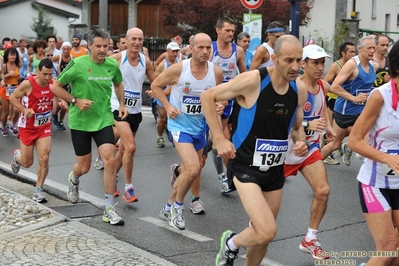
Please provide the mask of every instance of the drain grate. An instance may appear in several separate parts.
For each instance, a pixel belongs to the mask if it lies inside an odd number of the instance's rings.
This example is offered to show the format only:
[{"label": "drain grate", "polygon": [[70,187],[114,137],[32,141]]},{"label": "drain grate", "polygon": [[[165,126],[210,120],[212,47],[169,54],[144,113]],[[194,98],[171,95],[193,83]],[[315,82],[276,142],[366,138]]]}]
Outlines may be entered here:
[{"label": "drain grate", "polygon": [[80,218],[84,218],[101,215],[103,214],[103,211],[99,209],[88,203],[81,203],[77,204],[69,205],[52,207],[50,208],[72,219]]}]

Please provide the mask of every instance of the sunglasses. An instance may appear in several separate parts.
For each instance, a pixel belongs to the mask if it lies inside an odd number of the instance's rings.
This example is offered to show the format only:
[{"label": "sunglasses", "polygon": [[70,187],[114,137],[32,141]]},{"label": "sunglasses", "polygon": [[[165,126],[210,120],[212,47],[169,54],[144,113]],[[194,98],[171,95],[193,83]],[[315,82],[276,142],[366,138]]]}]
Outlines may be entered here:
[{"label": "sunglasses", "polygon": [[284,35],[279,35],[273,34],[274,37],[278,38]]},{"label": "sunglasses", "polygon": [[49,54],[47,55],[45,56],[47,57],[53,57],[53,54]]}]

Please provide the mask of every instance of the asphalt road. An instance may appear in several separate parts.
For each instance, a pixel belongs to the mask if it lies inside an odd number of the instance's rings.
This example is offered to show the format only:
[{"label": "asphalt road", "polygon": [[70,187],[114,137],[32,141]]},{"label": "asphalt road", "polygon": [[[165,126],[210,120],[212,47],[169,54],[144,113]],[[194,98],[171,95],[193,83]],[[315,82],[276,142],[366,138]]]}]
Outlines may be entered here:
[{"label": "asphalt road", "polygon": [[[146,110],[136,138],[137,148],[134,165],[133,182],[139,203],[125,203],[121,197],[117,206],[118,213],[126,220],[125,225],[114,227],[102,222],[99,216],[81,221],[86,224],[113,235],[118,238],[166,259],[179,265],[214,265],[214,258],[218,251],[220,235],[228,229],[238,232],[248,226],[248,218],[235,191],[225,197],[220,194],[216,172],[209,158],[203,171],[201,197],[207,213],[203,215],[194,215],[189,212],[190,199],[187,195],[185,202],[186,208],[185,214],[187,231],[179,231],[171,228],[163,221],[158,218],[159,211],[165,203],[170,193],[170,165],[180,160],[171,144],[166,140],[166,148],[156,148],[156,131],[155,122],[149,110]],[[344,251],[371,251],[376,249],[363,218],[358,198],[356,177],[361,161],[353,157],[351,166],[347,167],[342,163],[337,166],[327,166],[328,176],[331,192],[327,211],[319,230],[318,238],[325,250],[340,255]],[[308,227],[310,206],[313,198],[312,190],[300,174],[298,176],[288,178],[283,191],[283,199],[278,219],[278,233],[274,241],[270,244],[267,257],[261,265],[316,265],[311,256],[300,251],[298,247]],[[50,160],[50,170],[47,180],[67,186],[67,176],[76,160],[71,143],[69,130],[59,131],[54,127]],[[103,197],[102,172],[91,167],[90,172],[81,178],[80,189],[102,201]],[[19,146],[19,140],[10,135],[8,138],[0,137],[0,161],[9,163],[14,149]],[[341,265],[357,265],[368,260],[363,257],[339,257]],[[236,265],[244,265],[245,249],[241,249]],[[122,192],[124,187],[123,171],[119,175],[118,187]],[[37,159],[34,165],[26,171],[36,173]],[[93,163],[97,152],[93,145]]]}]

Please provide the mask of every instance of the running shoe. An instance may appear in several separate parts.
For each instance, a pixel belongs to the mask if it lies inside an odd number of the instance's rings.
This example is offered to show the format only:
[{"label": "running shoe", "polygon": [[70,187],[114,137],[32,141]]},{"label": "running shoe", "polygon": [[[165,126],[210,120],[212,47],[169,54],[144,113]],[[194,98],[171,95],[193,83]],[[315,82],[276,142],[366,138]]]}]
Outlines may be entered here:
[{"label": "running shoe", "polygon": [[170,168],[171,170],[172,176],[170,182],[172,189],[173,187],[175,182],[178,177],[178,175],[176,175],[176,170],[180,165],[175,163],[173,164],[172,164]]},{"label": "running shoe", "polygon": [[16,136],[17,136],[19,132],[16,126],[12,126],[10,129],[13,135]]},{"label": "running shoe", "polygon": [[220,242],[220,248],[219,252],[216,257],[215,264],[217,266],[227,266],[231,265],[232,266],[234,265],[234,261],[237,257],[239,250],[235,251],[231,251],[227,245],[227,241],[236,234],[230,230],[226,230],[222,235]]},{"label": "running shoe", "polygon": [[138,197],[134,195],[134,189],[132,188],[130,188],[124,192],[123,196],[122,196],[125,201],[129,203],[136,202],[138,201]]},{"label": "running shoe", "polygon": [[184,230],[185,228],[185,220],[183,215],[184,209],[184,207],[175,208],[175,207],[173,204],[171,207],[169,219],[169,225],[175,228],[180,230]]},{"label": "running shoe", "polygon": [[362,263],[357,266],[366,266],[366,263]]},{"label": "running shoe", "polygon": [[17,157],[20,153],[21,155],[21,150],[19,149],[15,149],[13,155],[12,160],[10,165],[12,170],[14,174],[18,174],[18,173],[20,169],[20,165],[17,161]]},{"label": "running shoe", "polygon": [[161,148],[165,147],[164,140],[162,137],[157,139],[157,143],[156,144],[157,148]]},{"label": "running shoe", "polygon": [[352,152],[349,148],[347,143],[343,143],[342,145],[343,155],[343,163],[344,161],[345,165],[350,166],[351,164],[351,160]]},{"label": "running shoe", "polygon": [[205,210],[203,206],[203,202],[200,200],[195,200],[195,201],[191,203],[190,207],[190,211],[194,214],[204,214],[205,212]]},{"label": "running shoe", "polygon": [[59,120],[57,128],[62,131],[65,130],[66,130],[66,128],[61,120],[60,122]]},{"label": "running shoe", "polygon": [[218,176],[219,180],[221,194],[224,195],[228,193],[232,192],[232,189],[229,188],[228,179],[224,173]]},{"label": "running shoe", "polygon": [[311,254],[312,256],[315,260],[319,260],[328,259],[329,257],[326,252],[322,249],[320,243],[316,240],[318,239],[313,239],[309,242],[306,241],[305,238],[304,238],[299,246],[299,249],[306,253]]},{"label": "running shoe", "polygon": [[9,136],[9,132],[7,128],[4,128],[0,131],[2,131],[2,136],[4,137],[8,137]]},{"label": "running shoe", "polygon": [[47,203],[47,199],[45,197],[43,193],[43,189],[40,189],[40,190],[34,193],[32,200],[36,201],[34,202],[43,203]]},{"label": "running shoe", "polygon": [[71,171],[68,177],[68,187],[67,196],[68,200],[72,203],[77,203],[77,202],[79,198],[79,184],[74,184],[71,180],[72,174],[73,176],[73,171]]},{"label": "running shoe", "polygon": [[341,163],[333,157],[333,154],[331,154],[323,161],[325,164],[332,165],[337,165]]},{"label": "running shoe", "polygon": [[102,161],[101,158],[96,158],[94,165],[94,166],[96,170],[100,170],[104,169],[104,166]]},{"label": "running shoe", "polygon": [[124,220],[117,214],[115,210],[115,206],[111,206],[106,210],[104,210],[103,218],[103,222],[109,223],[112,225],[120,225],[124,224]]},{"label": "running shoe", "polygon": [[159,216],[162,220],[169,221],[171,213],[170,210],[168,212],[165,208],[165,206],[164,206],[159,213]]}]

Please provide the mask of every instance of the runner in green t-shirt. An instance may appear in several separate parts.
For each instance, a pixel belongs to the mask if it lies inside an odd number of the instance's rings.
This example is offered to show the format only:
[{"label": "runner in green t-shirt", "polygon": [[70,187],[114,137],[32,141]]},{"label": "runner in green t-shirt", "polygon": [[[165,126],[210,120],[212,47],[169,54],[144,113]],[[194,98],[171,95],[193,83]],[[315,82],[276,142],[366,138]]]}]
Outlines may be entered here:
[{"label": "runner in green t-shirt", "polygon": [[[122,76],[116,60],[106,57],[108,48],[109,34],[103,29],[91,31],[88,36],[88,45],[91,54],[71,60],[52,87],[54,94],[70,103],[68,117],[68,125],[71,130],[71,136],[76,155],[77,161],[68,177],[68,188],[67,197],[70,202],[75,203],[79,200],[79,177],[88,172],[91,164],[91,139],[94,139],[101,157],[104,162],[104,175],[105,207],[103,221],[113,224],[124,224],[123,220],[116,212],[113,205],[114,198],[113,194],[116,180],[116,173],[114,151],[114,137],[112,127],[114,118],[111,111],[110,102],[112,90],[112,82],[120,105],[119,112],[119,117],[123,119],[127,116],[128,112],[124,104],[124,88],[122,82]],[[70,83],[72,88],[70,93],[63,89],[64,85]]]}]

